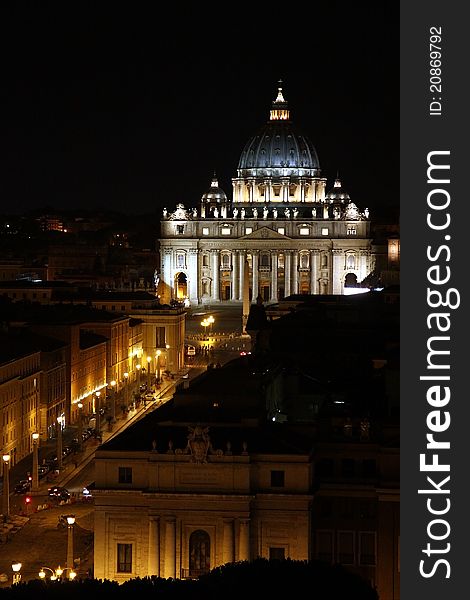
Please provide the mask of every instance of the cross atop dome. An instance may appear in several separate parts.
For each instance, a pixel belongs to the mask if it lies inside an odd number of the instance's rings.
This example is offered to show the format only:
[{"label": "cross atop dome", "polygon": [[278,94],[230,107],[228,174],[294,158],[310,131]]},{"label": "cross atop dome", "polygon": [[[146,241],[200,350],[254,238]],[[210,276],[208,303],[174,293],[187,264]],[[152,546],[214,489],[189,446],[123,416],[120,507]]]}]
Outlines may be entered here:
[{"label": "cross atop dome", "polygon": [[278,92],[276,98],[272,104],[272,108],[270,112],[270,121],[279,120],[289,120],[290,116],[287,103],[283,96],[282,79],[278,80]]}]

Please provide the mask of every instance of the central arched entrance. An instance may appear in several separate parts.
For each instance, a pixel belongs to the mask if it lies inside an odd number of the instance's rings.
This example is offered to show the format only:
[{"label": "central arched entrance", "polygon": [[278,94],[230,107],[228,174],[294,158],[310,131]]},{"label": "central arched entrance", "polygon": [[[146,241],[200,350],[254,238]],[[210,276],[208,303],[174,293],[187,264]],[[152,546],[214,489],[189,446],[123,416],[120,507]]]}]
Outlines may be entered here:
[{"label": "central arched entrance", "polygon": [[346,278],[345,276],[344,286],[347,287],[357,287],[357,276],[353,273],[347,273]]},{"label": "central arched entrance", "polygon": [[186,274],[182,272],[180,272],[175,275],[174,286],[174,290],[176,299],[181,300],[188,297],[188,284]]},{"label": "central arched entrance", "polygon": [[189,577],[197,577],[202,574],[206,573],[210,571],[210,536],[205,530],[196,530],[190,535],[189,544]]}]

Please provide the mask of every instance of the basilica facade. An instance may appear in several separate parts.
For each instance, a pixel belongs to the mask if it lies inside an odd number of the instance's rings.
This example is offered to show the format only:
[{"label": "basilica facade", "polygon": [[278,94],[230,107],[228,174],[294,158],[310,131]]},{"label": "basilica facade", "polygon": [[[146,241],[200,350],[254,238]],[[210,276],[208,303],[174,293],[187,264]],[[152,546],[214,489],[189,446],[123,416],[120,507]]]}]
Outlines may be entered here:
[{"label": "basilica facade", "polygon": [[172,212],[164,208],[161,224],[159,286],[157,291],[164,303],[174,299],[188,299],[191,304],[243,302],[244,290],[248,289],[250,299],[260,297],[266,302],[275,302],[293,294],[343,294],[346,287],[356,287],[373,271],[374,265],[370,235],[370,217],[368,209],[361,210],[354,204],[338,178],[330,190],[321,174],[317,153],[309,139],[295,127],[291,120],[289,108],[280,86],[267,122],[247,143],[241,154],[230,200],[219,186],[215,174],[207,192],[203,194],[198,206],[187,208],[180,202]]}]

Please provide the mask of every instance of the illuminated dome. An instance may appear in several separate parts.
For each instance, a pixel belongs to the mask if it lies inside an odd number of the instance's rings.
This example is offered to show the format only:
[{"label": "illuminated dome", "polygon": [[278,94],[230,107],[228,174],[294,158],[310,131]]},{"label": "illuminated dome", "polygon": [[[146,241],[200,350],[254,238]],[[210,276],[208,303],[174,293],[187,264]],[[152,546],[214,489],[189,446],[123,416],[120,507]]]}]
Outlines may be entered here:
[{"label": "illuminated dome", "polygon": [[273,102],[270,114],[270,119],[264,127],[248,141],[243,150],[238,165],[238,177],[281,176],[320,176],[320,167],[318,157],[315,149],[310,141],[291,122],[287,103],[283,96],[282,87],[278,87],[277,99]]},{"label": "illuminated dome", "polygon": [[213,203],[223,203],[227,201],[227,197],[225,193],[218,185],[218,181],[214,173],[214,176],[211,182],[211,186],[208,191],[203,194],[201,198],[202,202]]},{"label": "illuminated dome", "polygon": [[351,201],[350,197],[348,193],[342,186],[340,179],[336,178],[333,188],[327,193],[325,199],[327,201],[332,203],[335,202],[349,203]]}]

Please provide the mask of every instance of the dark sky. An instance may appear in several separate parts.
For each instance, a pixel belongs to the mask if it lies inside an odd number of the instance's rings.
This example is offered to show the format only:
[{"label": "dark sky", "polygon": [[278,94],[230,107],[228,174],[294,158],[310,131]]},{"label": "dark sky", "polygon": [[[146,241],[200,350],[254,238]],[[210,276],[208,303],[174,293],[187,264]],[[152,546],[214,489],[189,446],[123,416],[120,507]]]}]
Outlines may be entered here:
[{"label": "dark sky", "polygon": [[138,213],[155,212],[180,202],[193,207],[209,185],[214,169],[229,196],[240,153],[249,137],[267,120],[279,77],[283,79],[292,119],[315,145],[323,172],[331,188],[337,169],[352,198],[362,208],[398,207],[399,39],[397,2],[328,2],[303,4],[231,3],[173,3],[167,13],[158,12],[159,2],[100,2],[24,3],[2,10],[1,162],[0,189],[2,212],[18,213],[47,205],[63,208],[107,208]]}]

